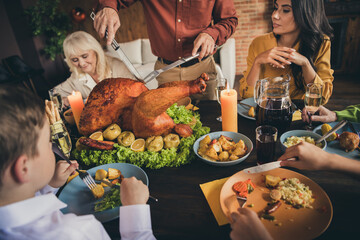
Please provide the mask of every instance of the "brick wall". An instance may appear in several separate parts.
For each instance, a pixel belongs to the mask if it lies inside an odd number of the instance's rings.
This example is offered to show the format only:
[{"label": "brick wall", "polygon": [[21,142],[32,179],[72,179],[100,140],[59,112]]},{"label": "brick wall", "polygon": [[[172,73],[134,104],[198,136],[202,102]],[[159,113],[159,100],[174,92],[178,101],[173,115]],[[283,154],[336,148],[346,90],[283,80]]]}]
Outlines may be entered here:
[{"label": "brick wall", "polygon": [[238,26],[234,35],[233,36],[236,40],[236,74],[242,74],[247,67],[246,60],[248,52],[248,48],[251,42],[255,37],[271,31],[271,15],[273,7],[273,0],[234,0],[234,2],[238,17],[239,21]]}]

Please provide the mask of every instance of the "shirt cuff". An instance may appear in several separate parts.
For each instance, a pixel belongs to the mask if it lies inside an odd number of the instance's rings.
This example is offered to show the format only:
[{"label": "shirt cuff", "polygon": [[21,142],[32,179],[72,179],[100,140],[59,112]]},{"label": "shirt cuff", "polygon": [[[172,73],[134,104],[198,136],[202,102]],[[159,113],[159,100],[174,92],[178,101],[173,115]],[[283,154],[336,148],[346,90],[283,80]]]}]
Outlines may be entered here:
[{"label": "shirt cuff", "polygon": [[119,216],[119,226],[120,232],[121,234],[125,234],[127,232],[133,232],[152,231],[151,224],[150,208],[149,205],[142,204],[140,205],[135,205],[121,206],[119,210],[120,211]]},{"label": "shirt cuff", "polygon": [[106,7],[107,7],[114,9],[117,13],[118,11],[118,5],[117,1],[109,0],[99,0],[99,1],[96,7],[96,11],[99,11]]}]

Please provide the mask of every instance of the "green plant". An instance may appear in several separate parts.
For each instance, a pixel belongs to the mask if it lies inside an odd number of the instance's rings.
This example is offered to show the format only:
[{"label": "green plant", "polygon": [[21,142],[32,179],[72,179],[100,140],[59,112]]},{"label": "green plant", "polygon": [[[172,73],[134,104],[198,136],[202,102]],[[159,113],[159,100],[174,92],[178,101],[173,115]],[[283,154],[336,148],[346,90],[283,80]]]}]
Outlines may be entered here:
[{"label": "green plant", "polygon": [[46,37],[43,53],[53,61],[57,55],[62,53],[62,44],[68,33],[72,27],[70,17],[59,8],[60,0],[38,0],[35,5],[30,7],[25,10],[25,14],[28,16],[30,25],[34,36],[43,35]]}]

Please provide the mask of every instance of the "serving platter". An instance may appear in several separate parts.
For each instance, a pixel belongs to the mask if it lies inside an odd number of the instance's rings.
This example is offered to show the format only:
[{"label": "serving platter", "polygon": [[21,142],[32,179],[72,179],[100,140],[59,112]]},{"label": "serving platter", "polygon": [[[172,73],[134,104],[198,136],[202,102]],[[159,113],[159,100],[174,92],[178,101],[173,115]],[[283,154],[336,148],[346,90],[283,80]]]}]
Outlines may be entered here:
[{"label": "serving platter", "polygon": [[[282,178],[298,178],[303,183],[308,186],[314,195],[315,201],[312,203],[313,209],[305,208],[297,209],[286,204],[281,200],[282,204],[277,211],[272,214],[277,221],[271,221],[263,219],[261,221],[274,239],[302,239],[313,239],[317,237],[327,229],[332,219],[333,213],[333,209],[332,204],[327,194],[320,186],[310,179],[296,172],[289,170],[280,168],[265,172],[253,174],[248,174],[242,171],[236,173],[227,180],[223,186],[220,195],[220,201],[221,209],[231,222],[230,214],[238,209],[239,205],[232,187],[236,182],[250,179],[256,186],[254,191],[248,195],[248,200],[245,207],[249,208],[259,214],[263,211],[270,199],[269,194],[270,190],[265,187],[265,175],[268,174]],[[253,208],[248,206],[253,203]]]},{"label": "serving platter", "polygon": [[[119,217],[119,207],[114,208],[105,210],[100,212],[94,212],[94,205],[98,200],[94,198],[93,194],[80,178],[81,177],[77,176],[65,186],[58,198],[69,206],[61,210],[64,214],[69,213],[73,213],[79,215],[93,214],[99,221],[103,223],[115,219]],[[126,163],[112,163],[98,166],[87,170],[91,176],[95,177],[95,172],[99,169],[103,169],[107,171],[109,167],[112,168],[119,169],[124,177],[128,178],[133,176],[140,180],[145,184],[148,185],[149,182],[147,174],[140,168],[134,165]],[[105,187],[105,195],[110,189],[109,187]]]},{"label": "serving platter", "polygon": [[[337,154],[351,159],[360,160],[360,150],[358,149],[353,150],[355,151],[347,152],[341,148],[338,140],[333,140],[335,141],[328,142],[325,151],[331,153]],[[342,128],[335,132],[340,135],[340,134],[345,131],[352,132],[348,125],[346,125]],[[360,123],[358,123],[352,122],[353,125],[355,129],[359,134],[360,131]],[[313,131],[314,132],[320,135],[322,135],[321,131],[321,127],[322,125],[316,127]],[[332,127],[333,127],[339,122],[330,122],[332,123],[327,123]]]}]

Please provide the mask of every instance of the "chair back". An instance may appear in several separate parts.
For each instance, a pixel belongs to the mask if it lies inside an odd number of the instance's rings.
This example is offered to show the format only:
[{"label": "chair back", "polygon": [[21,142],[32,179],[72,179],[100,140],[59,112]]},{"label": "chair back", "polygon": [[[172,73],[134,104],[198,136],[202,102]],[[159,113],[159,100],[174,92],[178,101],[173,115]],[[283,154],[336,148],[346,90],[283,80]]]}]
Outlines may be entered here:
[{"label": "chair back", "polygon": [[12,79],[14,79],[11,74],[4,66],[0,64],[0,84],[4,83],[8,83],[12,81]]},{"label": "chair back", "polygon": [[7,68],[10,72],[12,74],[15,76],[22,77],[27,76],[32,70],[32,68],[25,63],[18,55],[14,55],[3,59],[3,63]]}]

